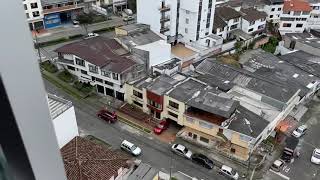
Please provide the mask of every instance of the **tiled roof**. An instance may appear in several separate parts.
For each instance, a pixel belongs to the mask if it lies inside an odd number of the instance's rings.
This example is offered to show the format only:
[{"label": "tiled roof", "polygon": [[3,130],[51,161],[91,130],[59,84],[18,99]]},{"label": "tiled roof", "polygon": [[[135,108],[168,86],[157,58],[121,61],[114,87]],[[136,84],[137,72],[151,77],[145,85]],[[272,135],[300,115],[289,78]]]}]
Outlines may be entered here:
[{"label": "tiled roof", "polygon": [[286,11],[305,11],[310,12],[312,9],[307,1],[303,0],[288,0],[284,1],[284,3],[283,10]]},{"label": "tiled roof", "polygon": [[124,71],[133,66],[136,65],[136,62],[123,56],[128,52],[124,51],[121,45],[113,39],[110,39],[102,37],[94,37],[92,38],[86,39],[65,45],[55,50],[56,52],[75,55],[95,65],[113,72],[120,73],[124,72]]},{"label": "tiled roof", "polygon": [[241,9],[241,11],[244,15],[243,14],[242,18],[250,22],[255,21],[261,19],[263,19],[267,17],[267,14],[264,12],[259,11],[254,8],[248,8],[246,9]]},{"label": "tiled roof", "polygon": [[225,21],[229,21],[229,20],[241,17],[241,14],[232,8],[228,7],[219,7],[217,8],[216,9],[216,13],[221,19]]},{"label": "tiled roof", "polygon": [[214,19],[213,29],[221,28],[225,28],[223,27],[227,26],[227,23],[222,20],[217,14],[215,14]]},{"label": "tiled roof", "polygon": [[110,150],[103,146],[92,142],[84,138],[79,137],[75,137],[75,138],[63,147],[62,146],[61,152],[68,180],[109,180],[112,176],[116,177],[118,170],[122,167],[127,167],[128,162],[130,159],[127,155],[122,153],[119,151]]}]

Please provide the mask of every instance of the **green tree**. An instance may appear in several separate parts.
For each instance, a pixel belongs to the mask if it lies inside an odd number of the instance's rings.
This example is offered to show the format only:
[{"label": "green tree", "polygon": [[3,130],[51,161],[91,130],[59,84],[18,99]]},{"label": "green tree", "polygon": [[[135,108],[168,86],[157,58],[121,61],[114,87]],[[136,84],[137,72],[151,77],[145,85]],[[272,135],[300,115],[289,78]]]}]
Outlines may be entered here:
[{"label": "green tree", "polygon": [[92,23],[93,23],[93,19],[92,16],[91,16],[87,14],[81,14],[77,16],[76,20],[79,21],[80,24],[84,29],[86,33],[87,35],[88,33],[88,25]]},{"label": "green tree", "polygon": [[235,44],[235,49],[237,53],[241,52],[243,44],[243,42],[241,41],[237,41]]}]

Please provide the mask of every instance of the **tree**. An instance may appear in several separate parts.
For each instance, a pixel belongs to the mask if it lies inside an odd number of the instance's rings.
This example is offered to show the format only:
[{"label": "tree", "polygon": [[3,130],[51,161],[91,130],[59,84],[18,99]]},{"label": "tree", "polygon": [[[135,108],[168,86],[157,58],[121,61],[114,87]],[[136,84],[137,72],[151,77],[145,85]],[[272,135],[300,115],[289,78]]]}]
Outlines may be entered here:
[{"label": "tree", "polygon": [[235,44],[235,49],[237,53],[240,53],[242,49],[243,43],[242,41],[237,41]]},{"label": "tree", "polygon": [[93,23],[93,19],[92,16],[85,14],[81,14],[77,16],[76,20],[79,21],[80,25],[83,27],[86,32],[87,35],[88,33],[88,25],[92,23]]}]

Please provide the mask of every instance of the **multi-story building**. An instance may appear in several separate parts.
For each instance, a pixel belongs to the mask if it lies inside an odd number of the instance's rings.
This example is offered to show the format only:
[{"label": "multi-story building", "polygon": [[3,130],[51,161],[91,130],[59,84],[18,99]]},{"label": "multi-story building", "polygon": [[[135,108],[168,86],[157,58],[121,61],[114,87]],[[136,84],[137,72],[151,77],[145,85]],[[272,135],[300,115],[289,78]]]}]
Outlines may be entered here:
[{"label": "multi-story building", "polygon": [[167,38],[168,42],[173,43],[179,42],[188,43],[198,41],[206,37],[212,33],[214,13],[215,9],[215,0],[196,0],[192,1],[170,0],[137,0],[137,22],[140,23],[149,24],[152,30],[163,35]]},{"label": "multi-story building", "polygon": [[241,24],[241,29],[246,33],[252,35],[258,35],[262,34],[265,30],[266,26],[266,20],[267,14],[263,12],[257,10],[253,8],[250,8],[246,9],[241,9],[242,14],[243,12]]},{"label": "multi-story building", "polygon": [[310,16],[307,21],[308,23],[308,27],[306,28],[311,29],[319,29],[320,27],[320,1],[316,0],[309,0],[310,5],[312,9],[310,13]]},{"label": "multi-story building", "polygon": [[268,0],[265,5],[263,9],[263,10],[267,15],[267,21],[269,21],[273,23],[279,23],[280,21],[280,15],[282,14],[283,10],[283,6],[284,0]]},{"label": "multi-story building", "polygon": [[25,11],[27,20],[29,25],[29,29],[32,30],[44,29],[43,18],[43,12],[41,2],[41,0],[23,0],[23,4]]},{"label": "multi-story building", "polygon": [[280,21],[278,31],[279,29],[280,34],[291,33],[301,33],[308,27],[308,23],[307,20],[310,16],[310,11],[311,13],[312,9],[309,4],[309,2],[301,0],[287,0],[289,1],[284,1],[283,10],[282,14],[280,16]]},{"label": "multi-story building", "polygon": [[96,87],[97,92],[104,95],[108,95],[116,98],[120,100],[124,100],[124,83],[130,80],[138,79],[144,76],[146,69],[143,61],[136,57],[134,57],[130,54],[117,42],[115,40],[102,37],[95,37],[65,45],[55,50],[58,54],[58,67],[66,69],[77,77],[81,82],[87,82]]}]

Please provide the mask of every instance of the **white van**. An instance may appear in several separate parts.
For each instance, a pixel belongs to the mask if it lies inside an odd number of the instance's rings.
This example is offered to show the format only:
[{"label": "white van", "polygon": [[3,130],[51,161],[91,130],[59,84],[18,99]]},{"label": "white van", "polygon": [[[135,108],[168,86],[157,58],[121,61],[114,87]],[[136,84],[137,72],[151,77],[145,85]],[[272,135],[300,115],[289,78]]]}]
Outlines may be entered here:
[{"label": "white van", "polygon": [[123,142],[122,140],[121,146],[120,146],[122,150],[124,150],[130,153],[135,156],[139,156],[141,153],[142,152],[140,148],[136,146],[132,143],[126,140],[124,140]]}]

